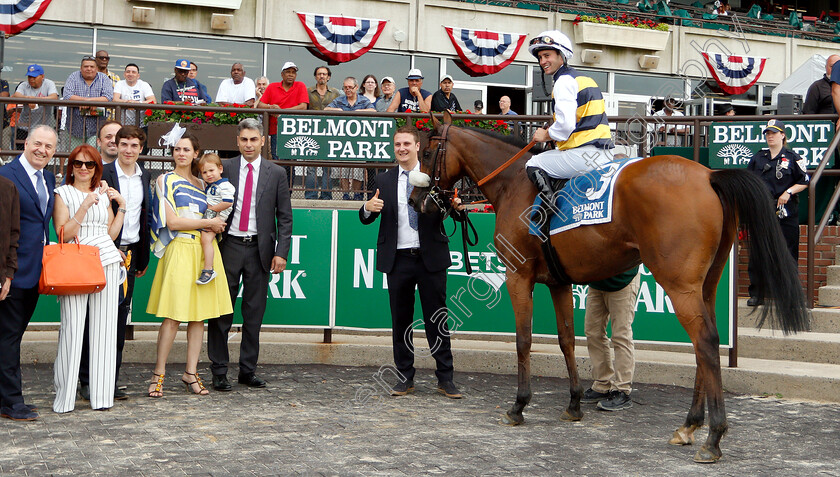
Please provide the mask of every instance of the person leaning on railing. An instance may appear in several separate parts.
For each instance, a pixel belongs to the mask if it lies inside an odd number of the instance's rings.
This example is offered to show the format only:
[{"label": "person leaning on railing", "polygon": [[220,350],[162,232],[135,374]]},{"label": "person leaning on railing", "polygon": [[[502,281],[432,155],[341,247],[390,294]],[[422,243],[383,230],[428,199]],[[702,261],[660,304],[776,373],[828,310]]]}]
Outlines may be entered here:
[{"label": "person leaning on railing", "polygon": [[[58,99],[58,92],[55,84],[52,80],[45,78],[45,73],[43,67],[37,64],[27,66],[26,80],[18,85],[12,97],[18,98],[43,99]],[[15,141],[25,141],[30,129],[38,125],[43,124],[53,127],[55,126],[54,106],[44,106],[34,103],[23,103],[16,125]],[[14,142],[11,149],[16,149]]]},{"label": "person leaning on railing", "polygon": [[[80,70],[70,74],[65,83],[63,99],[73,101],[94,101],[98,102],[113,101],[113,84],[107,75],[98,71],[96,60],[93,56],[86,56],[81,59]],[[93,144],[98,128],[98,121],[105,111],[95,106],[87,107],[69,107],[70,117],[71,149],[84,143]]]}]

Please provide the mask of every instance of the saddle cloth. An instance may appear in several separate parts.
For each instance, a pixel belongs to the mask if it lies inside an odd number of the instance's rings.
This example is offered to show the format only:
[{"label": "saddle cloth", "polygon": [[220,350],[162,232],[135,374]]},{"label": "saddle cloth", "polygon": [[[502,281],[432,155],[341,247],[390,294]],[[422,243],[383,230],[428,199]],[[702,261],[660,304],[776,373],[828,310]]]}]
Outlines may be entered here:
[{"label": "saddle cloth", "polygon": [[[549,225],[551,235],[585,225],[606,223],[611,221],[614,190],[613,186],[622,170],[628,165],[642,159],[640,158],[629,158],[611,162],[600,169],[596,169],[568,181],[565,186],[554,194],[555,199]],[[529,226],[529,231],[532,235],[543,236],[541,230],[544,220],[537,211],[541,209],[542,197],[538,194],[535,199]]]}]

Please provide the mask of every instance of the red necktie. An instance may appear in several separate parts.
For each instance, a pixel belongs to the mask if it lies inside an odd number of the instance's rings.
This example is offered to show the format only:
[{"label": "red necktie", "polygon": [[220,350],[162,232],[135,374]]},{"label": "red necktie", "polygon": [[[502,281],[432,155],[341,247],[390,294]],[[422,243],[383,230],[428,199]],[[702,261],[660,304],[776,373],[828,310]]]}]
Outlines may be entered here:
[{"label": "red necktie", "polygon": [[246,177],[245,188],[239,226],[239,230],[244,232],[248,231],[250,212],[252,199],[253,177],[253,167],[251,163],[247,164],[248,172]]}]

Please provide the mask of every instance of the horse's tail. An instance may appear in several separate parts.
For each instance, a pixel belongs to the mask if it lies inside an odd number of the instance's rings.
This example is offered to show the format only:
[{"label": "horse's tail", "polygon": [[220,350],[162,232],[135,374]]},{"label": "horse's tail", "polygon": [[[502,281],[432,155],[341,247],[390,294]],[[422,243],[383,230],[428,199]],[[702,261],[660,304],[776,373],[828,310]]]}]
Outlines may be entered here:
[{"label": "horse's tail", "polygon": [[776,328],[780,328],[785,334],[809,330],[809,314],[799,275],[797,263],[791,258],[776,217],[769,192],[759,177],[745,170],[718,170],[711,173],[710,182],[722,202],[725,220],[735,219],[732,214],[736,213],[738,219],[748,232],[749,248],[749,262],[752,266],[757,283],[751,283],[756,288],[758,301],[767,305],[762,308],[758,323],[760,328],[769,314]]}]

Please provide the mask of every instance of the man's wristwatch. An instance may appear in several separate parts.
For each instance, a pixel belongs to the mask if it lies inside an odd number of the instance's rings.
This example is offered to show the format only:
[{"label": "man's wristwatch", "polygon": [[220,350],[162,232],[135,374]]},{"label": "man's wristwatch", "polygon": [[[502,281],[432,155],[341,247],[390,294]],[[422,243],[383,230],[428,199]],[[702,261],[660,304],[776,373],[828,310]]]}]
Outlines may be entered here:
[{"label": "man's wristwatch", "polygon": [[792,189],[789,189],[785,191],[787,192],[787,193],[792,196],[793,195],[795,194],[793,193]]}]

